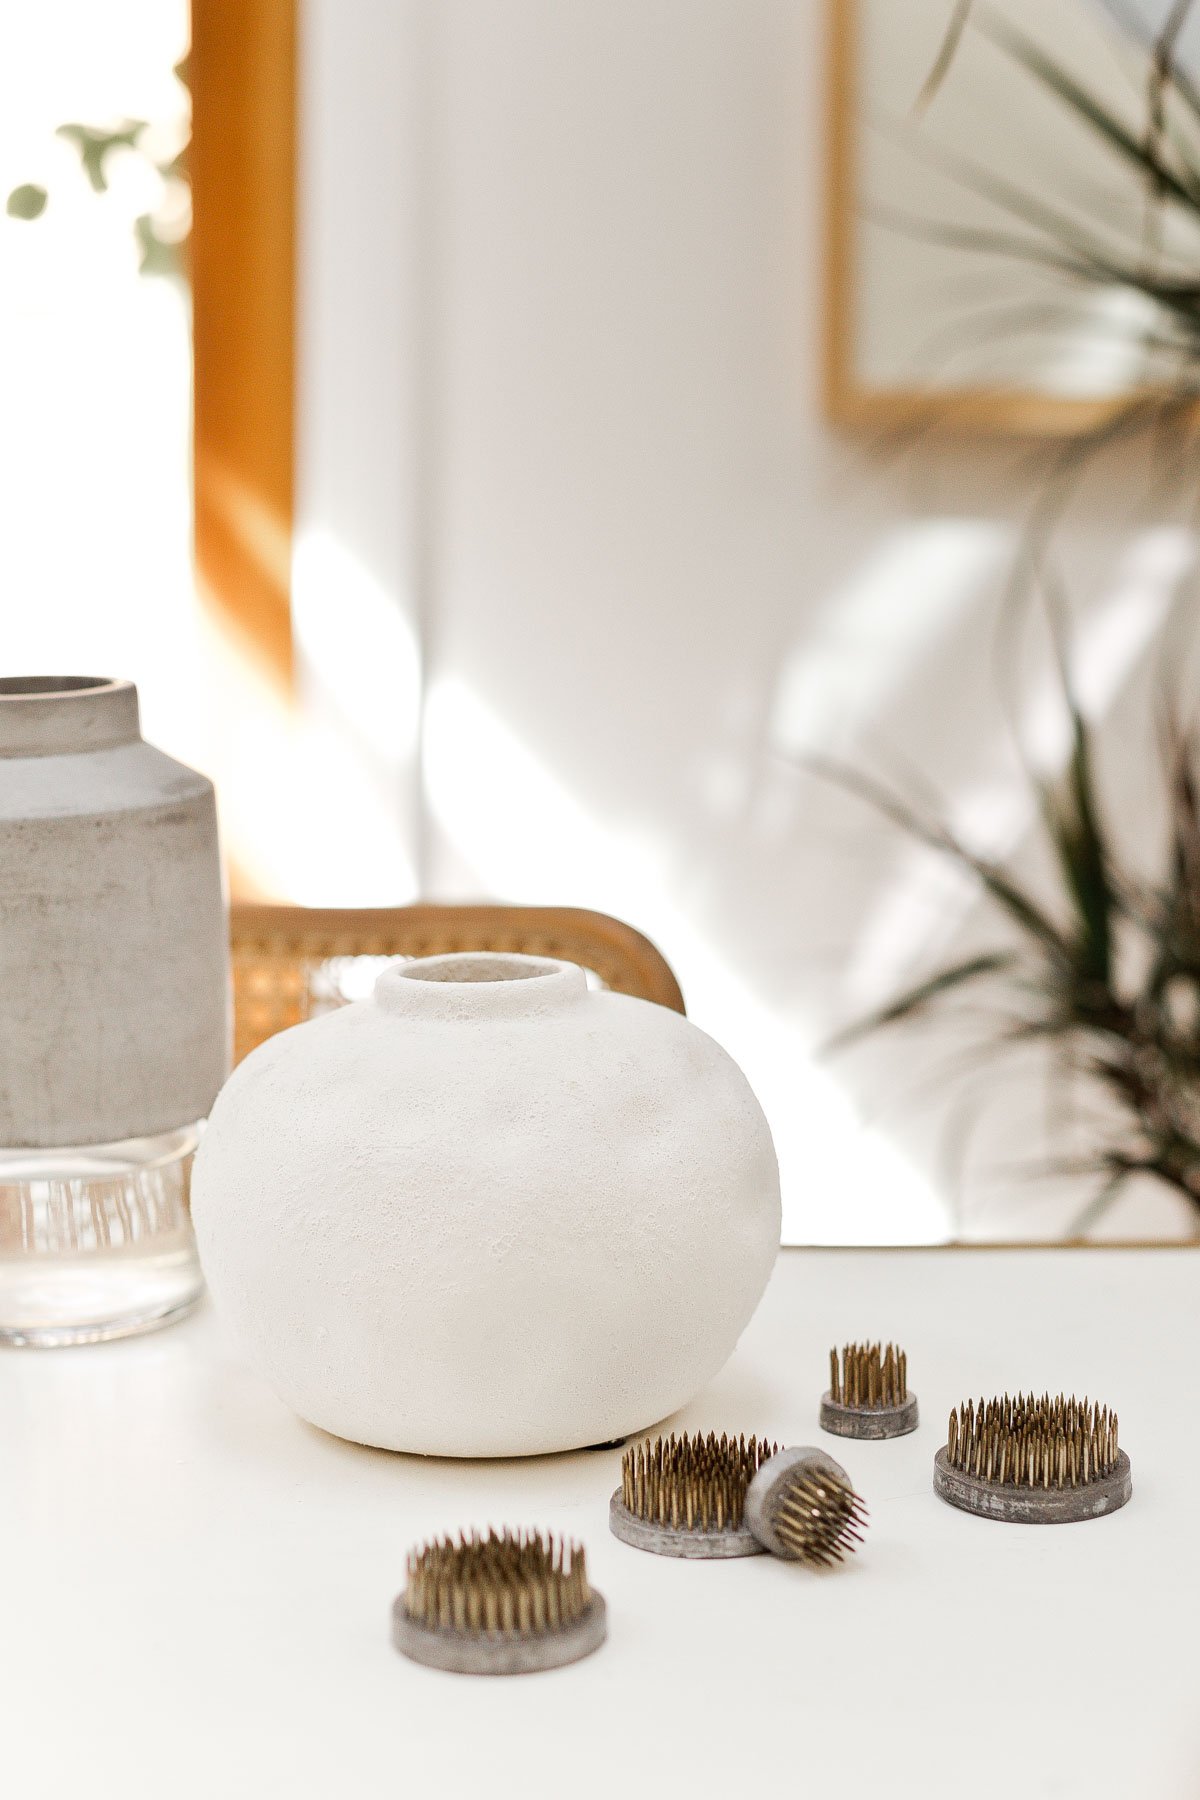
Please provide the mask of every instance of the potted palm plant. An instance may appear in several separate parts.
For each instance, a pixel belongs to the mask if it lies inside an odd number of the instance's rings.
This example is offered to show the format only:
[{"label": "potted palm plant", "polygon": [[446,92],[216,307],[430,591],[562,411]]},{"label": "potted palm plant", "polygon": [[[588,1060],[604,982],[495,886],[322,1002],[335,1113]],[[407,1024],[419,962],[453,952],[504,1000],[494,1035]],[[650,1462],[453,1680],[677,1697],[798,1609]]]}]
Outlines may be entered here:
[{"label": "potted palm plant", "polygon": [[[989,946],[936,967],[838,1035],[834,1047],[928,1019],[962,996],[986,993],[1001,1021],[988,1041],[998,1058],[1041,1045],[1059,1069],[1100,1098],[1087,1141],[1042,1165],[1054,1172],[1092,1176],[1094,1186],[1077,1228],[1085,1232],[1135,1178],[1150,1178],[1180,1197],[1200,1235],[1200,741],[1175,704],[1162,726],[1160,767],[1167,825],[1161,853],[1149,869],[1133,865],[1116,843],[1096,772],[1095,731],[1075,698],[1059,608],[1053,607],[1059,663],[1071,737],[1066,766],[1052,776],[1031,775],[1041,832],[1055,875],[1048,893],[973,846],[943,818],[862,769],[815,758],[810,767],[874,807],[892,823],[971,875],[990,909],[995,935]],[[964,156],[921,147],[1006,222],[975,228],[904,219],[893,223],[972,253],[1029,260],[1062,286],[1062,329],[1078,330],[1079,308],[1066,303],[1083,288],[1136,295],[1140,305],[1128,311],[1144,378],[1114,400],[1099,425],[1051,447],[1013,582],[1028,591],[1047,575],[1047,548],[1065,498],[1090,460],[1116,439],[1151,430],[1165,447],[1173,477],[1188,481],[1200,383],[1200,90],[1177,55],[1194,0],[1175,0],[1156,32],[1117,0],[1108,5],[1136,71],[1142,100],[1123,113],[1091,89],[1068,65],[982,0],[956,0],[941,47],[915,108],[918,122],[953,73],[965,32],[978,31],[1018,67],[1051,106],[1066,108],[1104,155],[1142,186],[1146,226],[1125,242],[1104,215],[1089,221],[1077,203],[1067,209]],[[1055,310],[1041,307],[1035,329],[1044,334]],[[921,425],[936,424],[936,403]]]}]

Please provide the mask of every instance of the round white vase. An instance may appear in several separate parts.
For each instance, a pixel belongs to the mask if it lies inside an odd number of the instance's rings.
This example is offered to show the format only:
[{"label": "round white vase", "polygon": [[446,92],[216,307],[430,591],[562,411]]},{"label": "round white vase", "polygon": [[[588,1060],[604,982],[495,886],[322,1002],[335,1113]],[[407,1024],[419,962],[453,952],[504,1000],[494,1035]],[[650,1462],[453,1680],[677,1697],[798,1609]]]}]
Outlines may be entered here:
[{"label": "round white vase", "polygon": [[777,1253],[780,1223],[778,1171],[768,1125],[741,1071],[717,1044],[679,1014],[650,1003],[588,988],[580,968],[547,959],[479,954],[389,965],[369,998],[268,1039],[234,1073],[215,1104],[194,1168],[193,1216],[210,1291],[252,1358],[289,1406],[312,1423],[350,1440],[394,1450],[461,1457],[529,1455],[609,1442],[652,1424],[684,1405],[723,1366],[760,1299]]}]

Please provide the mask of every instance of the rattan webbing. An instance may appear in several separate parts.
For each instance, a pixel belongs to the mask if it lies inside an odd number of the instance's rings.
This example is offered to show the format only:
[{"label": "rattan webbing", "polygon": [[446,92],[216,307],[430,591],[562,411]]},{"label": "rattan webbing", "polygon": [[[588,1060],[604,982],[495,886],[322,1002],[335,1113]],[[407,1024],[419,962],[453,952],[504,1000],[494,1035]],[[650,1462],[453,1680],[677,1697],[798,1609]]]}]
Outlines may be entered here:
[{"label": "rattan webbing", "polygon": [[235,1021],[235,1060],[240,1060],[267,1037],[310,1016],[321,974],[334,959],[349,957],[415,957],[459,951],[483,950],[543,955],[576,962],[593,971],[607,987],[684,1012],[682,995],[672,970],[655,946],[633,928],[609,916],[581,909],[472,905],[422,905],[391,909],[313,909],[235,902],[231,920]]}]

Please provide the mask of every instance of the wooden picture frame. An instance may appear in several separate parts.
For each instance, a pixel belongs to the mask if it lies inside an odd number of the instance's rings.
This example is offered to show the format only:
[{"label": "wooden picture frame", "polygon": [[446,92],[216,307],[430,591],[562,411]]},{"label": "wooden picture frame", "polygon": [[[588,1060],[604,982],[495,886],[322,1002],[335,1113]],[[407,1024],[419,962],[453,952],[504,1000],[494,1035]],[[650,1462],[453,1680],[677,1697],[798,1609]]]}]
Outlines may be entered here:
[{"label": "wooden picture frame", "polygon": [[201,595],[274,684],[290,695],[293,678],[291,575],[294,483],[297,0],[192,0],[192,45],[188,70],[193,102],[193,136],[189,155],[193,200],[191,255],[194,316],[194,463],[196,571]]},{"label": "wooden picture frame", "polygon": [[859,186],[860,61],[863,0],[826,0],[826,90],[824,214],[824,266],[821,389],[825,417],[834,425],[853,430],[893,430],[925,424],[960,432],[1010,434],[1034,437],[1065,436],[1090,432],[1107,423],[1137,395],[1132,389],[1112,398],[1075,398],[1011,386],[929,389],[912,386],[870,387],[858,377],[855,354],[859,279],[856,222],[861,201]]}]

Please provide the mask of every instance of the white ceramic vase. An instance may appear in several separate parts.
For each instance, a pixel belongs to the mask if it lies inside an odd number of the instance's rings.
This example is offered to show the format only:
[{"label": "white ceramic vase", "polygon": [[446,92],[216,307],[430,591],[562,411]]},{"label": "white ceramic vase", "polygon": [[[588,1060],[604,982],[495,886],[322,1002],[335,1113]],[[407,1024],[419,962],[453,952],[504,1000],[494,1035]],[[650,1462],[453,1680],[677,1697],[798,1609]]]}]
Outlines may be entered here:
[{"label": "white ceramic vase", "polygon": [[615,1440],[674,1413],[718,1372],[757,1306],[774,1262],[781,1226],[777,1167],[768,1125],[744,1077],[722,1049],[681,1015],[647,1002],[590,989],[577,966],[533,957],[448,955],[386,968],[370,998],[270,1038],[235,1071],[216,1103],[195,1164],[192,1213],[211,1293],[254,1361],[296,1413],[338,1436],[395,1450],[466,1458],[537,1454]]}]

